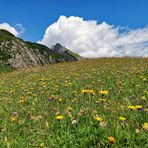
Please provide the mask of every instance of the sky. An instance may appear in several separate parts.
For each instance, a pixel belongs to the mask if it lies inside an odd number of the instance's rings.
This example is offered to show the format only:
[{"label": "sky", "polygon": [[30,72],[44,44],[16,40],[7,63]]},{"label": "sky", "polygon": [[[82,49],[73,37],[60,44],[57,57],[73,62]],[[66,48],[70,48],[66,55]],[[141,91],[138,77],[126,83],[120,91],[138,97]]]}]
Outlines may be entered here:
[{"label": "sky", "polygon": [[36,42],[47,45],[49,48],[57,42],[65,46],[74,52],[86,57],[93,57],[116,56],[148,56],[148,0],[21,0],[0,0],[0,28],[7,29],[15,35],[29,41]]}]

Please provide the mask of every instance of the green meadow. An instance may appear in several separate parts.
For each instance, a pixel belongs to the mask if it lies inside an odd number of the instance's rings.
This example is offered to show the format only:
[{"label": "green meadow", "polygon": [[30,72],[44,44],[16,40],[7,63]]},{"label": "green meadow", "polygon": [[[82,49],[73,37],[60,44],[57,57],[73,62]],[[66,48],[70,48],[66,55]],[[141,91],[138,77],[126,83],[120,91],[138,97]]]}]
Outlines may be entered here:
[{"label": "green meadow", "polygon": [[47,148],[106,148],[110,147],[117,148],[144,148],[148,147],[148,142],[147,138],[148,134],[148,58],[130,58],[110,58],[88,59],[83,59],[76,62],[68,62],[31,68],[12,70],[5,70],[5,68],[1,68],[0,70],[5,72],[0,72],[0,147],[5,148],[34,148],[38,147]]}]

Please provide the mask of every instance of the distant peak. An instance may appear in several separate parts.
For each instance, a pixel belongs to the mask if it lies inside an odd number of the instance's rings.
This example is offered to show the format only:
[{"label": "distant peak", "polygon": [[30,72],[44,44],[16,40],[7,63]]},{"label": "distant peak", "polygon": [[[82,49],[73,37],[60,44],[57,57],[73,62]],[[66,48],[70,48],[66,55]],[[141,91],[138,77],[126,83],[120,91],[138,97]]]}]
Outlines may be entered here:
[{"label": "distant peak", "polygon": [[57,43],[53,46],[55,47],[59,47],[59,48],[63,47],[61,44]]},{"label": "distant peak", "polygon": [[59,46],[63,46],[61,44],[57,43],[54,45]]}]

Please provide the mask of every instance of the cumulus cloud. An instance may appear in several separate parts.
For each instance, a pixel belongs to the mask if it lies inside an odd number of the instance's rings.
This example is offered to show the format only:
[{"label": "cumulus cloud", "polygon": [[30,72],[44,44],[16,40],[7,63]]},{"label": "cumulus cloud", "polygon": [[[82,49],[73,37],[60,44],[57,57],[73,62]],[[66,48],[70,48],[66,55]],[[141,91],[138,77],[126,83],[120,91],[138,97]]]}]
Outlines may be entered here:
[{"label": "cumulus cloud", "polygon": [[[13,35],[18,36],[21,35],[25,30],[24,27],[22,26],[22,24],[16,24],[16,28],[13,27],[8,24],[8,23],[2,23],[0,24],[0,29],[4,29],[12,33]],[[16,29],[17,28],[17,29]]]},{"label": "cumulus cloud", "polygon": [[118,26],[116,27],[105,22],[98,24],[97,21],[93,20],[84,20],[83,18],[72,16],[68,17],[62,16],[60,16],[58,20],[47,28],[43,37],[44,38],[38,42],[41,43],[50,47],[55,44],[59,43],[65,46],[71,50],[72,51],[81,55],[81,56],[88,57],[98,57],[127,56],[148,56],[148,27],[143,28],[139,29],[131,30],[127,27]]}]

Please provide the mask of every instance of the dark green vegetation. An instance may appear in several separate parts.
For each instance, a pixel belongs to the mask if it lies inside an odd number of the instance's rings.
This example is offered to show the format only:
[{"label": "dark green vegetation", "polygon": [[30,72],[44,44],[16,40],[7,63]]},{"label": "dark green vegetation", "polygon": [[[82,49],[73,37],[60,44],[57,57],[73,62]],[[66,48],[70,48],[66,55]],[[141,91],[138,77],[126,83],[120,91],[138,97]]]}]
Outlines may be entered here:
[{"label": "dark green vegetation", "polygon": [[89,59],[81,60],[76,62],[62,63],[36,68],[22,69],[8,73],[0,74],[1,79],[0,84],[0,147],[19,147],[23,148],[27,147],[32,148],[36,147],[57,148],[96,148],[100,145],[103,148],[111,147],[116,148],[144,148],[148,147],[147,137],[148,125],[148,108],[147,103],[148,91],[147,87],[148,77],[148,58],[102,58],[98,59]]},{"label": "dark green vegetation", "polygon": [[[11,38],[15,37],[13,34],[3,29],[0,29],[0,35],[1,39],[6,38],[9,38],[7,37]],[[4,38],[2,38],[2,37],[3,37]]]},{"label": "dark green vegetation", "polygon": [[7,52],[5,51],[1,51],[0,49],[0,61],[3,61],[4,62],[11,58],[13,57]]},{"label": "dark green vegetation", "polygon": [[[6,41],[10,41],[14,39],[16,37],[14,35],[7,31],[2,29],[0,29],[0,44],[1,44],[5,42]],[[3,50],[3,49],[5,45],[6,44],[2,44],[4,45],[1,45],[0,50],[0,65],[1,63],[5,64],[6,63],[8,59],[12,58],[12,57],[9,52]]]},{"label": "dark green vegetation", "polygon": [[11,72],[15,69],[7,65],[0,64],[0,73],[1,73]]}]

